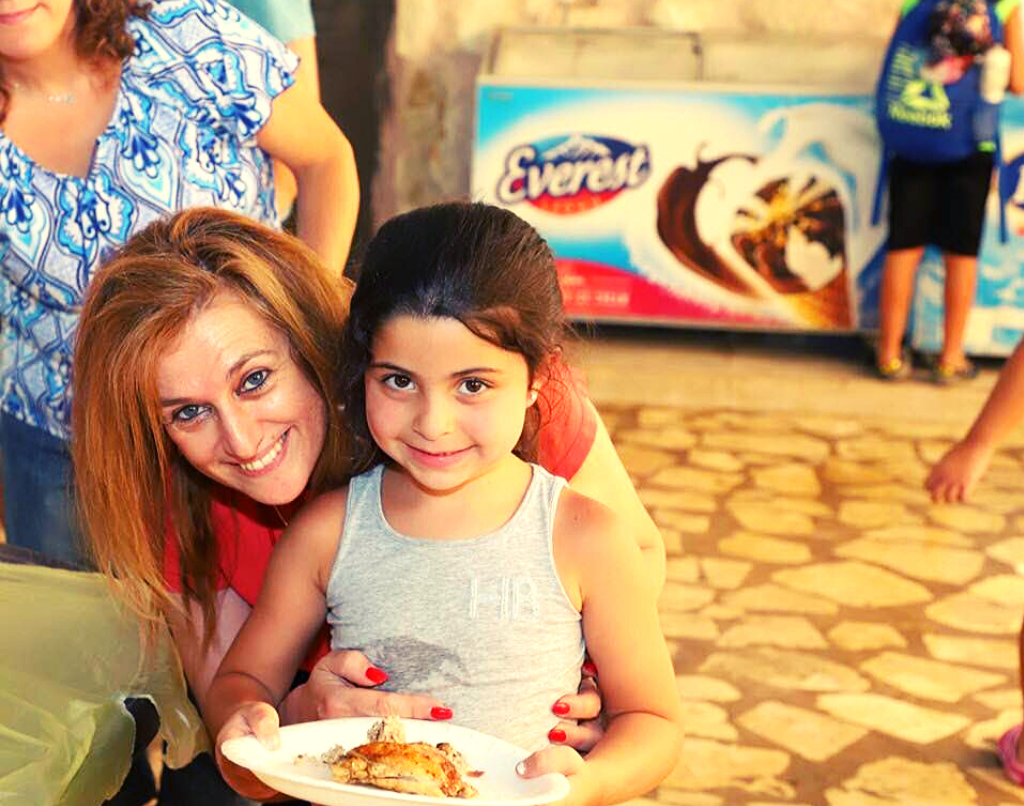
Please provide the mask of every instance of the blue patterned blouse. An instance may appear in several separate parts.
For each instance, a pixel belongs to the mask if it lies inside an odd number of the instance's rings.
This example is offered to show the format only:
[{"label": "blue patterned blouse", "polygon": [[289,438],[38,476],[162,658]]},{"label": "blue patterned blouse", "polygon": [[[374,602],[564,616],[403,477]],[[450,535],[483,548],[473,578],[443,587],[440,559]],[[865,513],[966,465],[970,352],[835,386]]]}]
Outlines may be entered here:
[{"label": "blue patterned blouse", "polygon": [[39,166],[0,131],[0,313],[3,343],[0,347],[0,409],[59,438],[67,439],[70,413],[70,371],[74,340],[85,287],[101,262],[133,233],[168,213],[204,204],[235,210],[276,226],[271,159],[256,145],[256,134],[270,116],[272,99],[293,83],[298,59],[279,42],[222,0],[153,0],[147,20],[131,19],[128,24],[136,42],[134,55],[124,64],[112,119],[98,139],[89,173],[83,178],[56,173]]}]

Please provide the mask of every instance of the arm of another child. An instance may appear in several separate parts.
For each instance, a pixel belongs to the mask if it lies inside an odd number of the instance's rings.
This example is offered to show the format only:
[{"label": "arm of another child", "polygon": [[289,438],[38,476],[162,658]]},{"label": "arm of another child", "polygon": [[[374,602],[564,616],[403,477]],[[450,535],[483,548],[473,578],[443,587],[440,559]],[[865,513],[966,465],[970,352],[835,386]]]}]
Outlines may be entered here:
[{"label": "arm of another child", "polygon": [[[300,80],[274,99],[270,117],[257,134],[257,142],[271,157],[284,163],[294,175],[297,183],[297,235],[316,251],[327,266],[342,272],[348,257],[359,208],[359,185],[353,150],[349,141],[320,104],[316,93],[309,89],[314,82]],[[302,60],[296,75],[317,69],[311,60]]]},{"label": "arm of another child", "polygon": [[967,499],[986,470],[996,449],[1009,433],[1024,420],[1024,341],[1022,341],[1003,367],[996,384],[967,435],[947,451],[931,471],[925,484],[935,502],[957,502]]},{"label": "arm of another child", "polygon": [[672,662],[660,627],[655,594],[639,550],[629,530],[628,522],[601,504],[567,488],[561,496],[555,523],[554,556],[561,580],[572,601],[580,606],[587,649],[596,664],[609,723],[604,736],[583,760],[575,750],[565,746],[553,746],[537,752],[524,762],[524,775],[531,777],[556,770],[569,776],[572,788],[566,802],[574,806],[596,806],[624,801],[654,789],[678,763],[682,737],[682,713]]},{"label": "arm of another child", "polygon": [[1022,20],[1020,3],[1010,13],[1005,24],[1005,45],[1011,56],[1011,70],[1008,88],[1012,93],[1020,95],[1024,91],[1024,30],[1022,30]]},{"label": "arm of another child", "polygon": [[313,501],[296,516],[276,545],[257,603],[225,657],[208,691],[203,715],[211,736],[215,736],[216,757],[225,780],[243,796],[261,799],[275,794],[248,771],[228,762],[221,754],[221,745],[228,739],[251,734],[270,750],[279,745],[279,718],[276,707],[284,697],[312,640],[325,619],[325,591],[341,533],[345,508],[346,490],[334,490]]}]

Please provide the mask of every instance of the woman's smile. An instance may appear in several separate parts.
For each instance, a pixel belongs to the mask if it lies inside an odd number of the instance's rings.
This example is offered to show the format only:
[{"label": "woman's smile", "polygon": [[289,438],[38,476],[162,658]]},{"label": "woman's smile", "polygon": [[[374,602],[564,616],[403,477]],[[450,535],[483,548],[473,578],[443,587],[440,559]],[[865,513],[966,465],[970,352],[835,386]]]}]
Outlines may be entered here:
[{"label": "woman's smile", "polygon": [[266,452],[251,461],[237,463],[239,468],[248,475],[253,476],[264,475],[271,472],[284,460],[286,453],[286,445],[290,429],[282,434]]}]

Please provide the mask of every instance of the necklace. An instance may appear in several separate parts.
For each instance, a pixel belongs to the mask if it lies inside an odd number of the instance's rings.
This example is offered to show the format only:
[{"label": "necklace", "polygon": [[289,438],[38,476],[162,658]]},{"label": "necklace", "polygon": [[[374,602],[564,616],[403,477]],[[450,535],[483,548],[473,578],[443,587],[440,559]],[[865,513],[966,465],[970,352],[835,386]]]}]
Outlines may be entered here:
[{"label": "necklace", "polygon": [[75,93],[70,91],[62,92],[47,92],[28,88],[17,82],[11,82],[12,88],[20,92],[38,95],[42,95],[48,103],[67,105],[71,105],[75,103],[76,99]]},{"label": "necklace", "polygon": [[272,505],[274,511],[280,521],[281,521],[282,527],[288,527],[288,521],[281,512],[277,505]]}]

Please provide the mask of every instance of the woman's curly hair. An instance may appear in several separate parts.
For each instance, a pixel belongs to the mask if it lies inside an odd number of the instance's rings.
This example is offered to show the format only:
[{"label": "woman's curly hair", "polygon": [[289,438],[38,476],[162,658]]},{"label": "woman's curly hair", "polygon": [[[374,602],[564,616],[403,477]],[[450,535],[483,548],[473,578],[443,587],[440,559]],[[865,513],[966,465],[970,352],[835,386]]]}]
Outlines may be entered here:
[{"label": "woman's curly hair", "polygon": [[[76,50],[80,58],[89,63],[99,63],[107,60],[124,61],[134,52],[135,42],[127,27],[127,19],[132,16],[145,17],[146,9],[135,0],[74,0],[72,12],[75,16],[74,37]],[[5,119],[10,98],[10,92],[0,63],[0,124]]]}]

